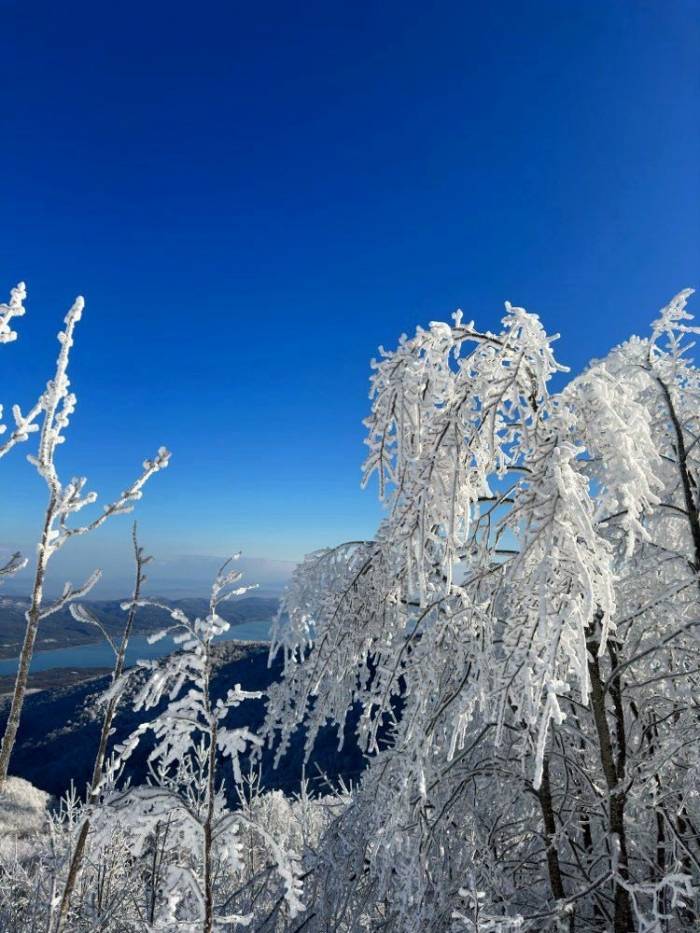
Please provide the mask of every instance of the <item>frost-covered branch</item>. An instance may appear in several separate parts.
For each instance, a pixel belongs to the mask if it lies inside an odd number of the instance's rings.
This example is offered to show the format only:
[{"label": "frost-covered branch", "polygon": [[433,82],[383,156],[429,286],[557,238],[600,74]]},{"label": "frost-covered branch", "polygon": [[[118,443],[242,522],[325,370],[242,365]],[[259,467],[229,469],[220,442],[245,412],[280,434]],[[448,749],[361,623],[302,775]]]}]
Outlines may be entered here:
[{"label": "frost-covered branch", "polygon": [[9,559],[0,569],[0,577],[11,576],[15,574],[25,567],[28,563],[27,559],[22,556],[20,552],[15,552]]},{"label": "frost-covered branch", "polygon": [[10,299],[8,303],[0,303],[0,343],[8,343],[17,340],[17,333],[11,329],[10,323],[13,318],[24,316],[26,310],[23,303],[26,298],[26,287],[24,282],[21,282],[10,291]]}]

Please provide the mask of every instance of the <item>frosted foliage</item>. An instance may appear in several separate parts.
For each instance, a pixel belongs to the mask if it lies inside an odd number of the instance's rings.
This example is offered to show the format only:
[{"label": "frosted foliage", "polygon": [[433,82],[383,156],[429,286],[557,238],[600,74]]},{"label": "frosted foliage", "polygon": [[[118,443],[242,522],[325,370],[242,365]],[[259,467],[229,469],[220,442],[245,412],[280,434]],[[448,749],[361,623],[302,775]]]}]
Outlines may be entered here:
[{"label": "frosted foliage", "polygon": [[12,318],[24,316],[26,310],[23,303],[26,298],[26,288],[25,283],[21,282],[11,290],[9,303],[0,303],[0,343],[8,343],[17,339],[17,334],[11,327]]},{"label": "frosted foliage", "polygon": [[588,457],[587,475],[595,482],[597,490],[595,500],[597,521],[619,514],[619,524],[627,532],[627,546],[630,555],[637,539],[649,540],[643,520],[659,502],[661,457],[655,442],[651,411],[644,398],[644,390],[648,388],[648,377],[643,371],[636,372],[628,364],[618,368],[616,354],[612,354],[609,360],[596,364],[574,381],[562,395],[563,404],[568,405],[575,422],[575,431]]},{"label": "frosted foliage", "polygon": [[[368,924],[399,931],[457,929],[661,930],[660,912],[669,912],[664,930],[685,930],[697,898],[698,750],[697,688],[700,448],[700,376],[689,358],[687,290],[663,309],[648,339],[632,338],[553,393],[551,376],[562,371],[538,317],[507,304],[500,332],[481,332],[456,314],[451,324],[433,323],[373,362],[365,483],[375,474],[386,514],[373,540],[352,542],[312,554],[296,569],[275,628],[272,655],[283,654],[284,678],[270,689],[266,730],[280,757],[288,750],[297,722],[306,721],[307,755],[325,722],[336,722],[341,745],[349,710],[359,711],[356,733],[370,764],[336,835],[328,834],[326,882],[345,905],[343,918],[328,929],[365,929],[349,917],[363,903]],[[329,879],[341,859],[352,895]]]}]

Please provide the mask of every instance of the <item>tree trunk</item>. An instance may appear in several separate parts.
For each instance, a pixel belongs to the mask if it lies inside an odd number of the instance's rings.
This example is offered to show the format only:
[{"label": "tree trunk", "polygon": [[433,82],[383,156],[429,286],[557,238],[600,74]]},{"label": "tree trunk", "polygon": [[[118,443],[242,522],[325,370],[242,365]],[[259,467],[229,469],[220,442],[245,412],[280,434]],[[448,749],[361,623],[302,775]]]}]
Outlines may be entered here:
[{"label": "tree trunk", "polygon": [[[617,733],[619,745],[617,763],[614,755],[612,740],[605,707],[605,695],[597,653],[599,645],[595,639],[589,638],[590,659],[588,663],[591,682],[591,703],[598,739],[602,767],[608,791],[608,810],[609,830],[619,846],[618,874],[623,883],[629,880],[628,856],[624,817],[625,797],[621,783],[624,775],[618,773],[618,766],[624,763],[625,750],[624,737],[624,720],[620,722],[621,709],[615,700]],[[614,933],[629,933],[635,929],[632,918],[632,911],[628,890],[615,879],[614,886]]]},{"label": "tree trunk", "polygon": [[[215,810],[217,741],[217,718],[211,707],[210,681],[211,667],[210,639],[205,645],[204,674],[204,692],[206,715],[210,724],[209,739],[207,785],[207,806],[205,819],[203,827],[204,847],[204,893],[205,913],[203,933],[212,933],[214,920],[213,887],[213,829]],[[211,612],[215,611],[212,603]]]},{"label": "tree trunk", "polygon": [[[684,431],[674,405],[670,390],[663,380],[657,375],[656,380],[661,389],[674,430],[677,462],[690,534],[693,544],[695,570],[698,575],[698,585],[700,588],[700,513],[693,491],[695,484],[688,465],[688,450],[685,443]],[[676,820],[676,828],[679,835],[683,838],[687,827],[681,811]],[[692,870],[686,854],[681,857],[681,863],[685,873],[691,874]],[[687,914],[694,925],[697,921],[697,916],[692,908],[687,908]]]},{"label": "tree trunk", "polygon": [[212,933],[214,916],[213,915],[212,837],[214,810],[216,752],[216,723],[214,720],[210,740],[208,768],[208,789],[207,812],[204,827],[204,884],[205,916],[203,933]]},{"label": "tree trunk", "polygon": [[[553,897],[559,902],[565,899],[565,892],[556,843],[556,825],[551,792],[549,755],[544,755],[543,762],[542,779],[537,795],[542,812],[545,834],[546,855],[551,889]],[[575,925],[575,919],[573,913],[569,917],[569,933],[574,933]]]},{"label": "tree trunk", "polygon": [[18,730],[28,682],[29,671],[39,625],[43,594],[43,586],[46,569],[48,536],[53,521],[55,506],[55,497],[52,492],[47,508],[42,534],[38,550],[36,568],[30,607],[26,614],[26,626],[12,698],[11,706],[0,749],[0,792],[8,775],[10,761]]}]

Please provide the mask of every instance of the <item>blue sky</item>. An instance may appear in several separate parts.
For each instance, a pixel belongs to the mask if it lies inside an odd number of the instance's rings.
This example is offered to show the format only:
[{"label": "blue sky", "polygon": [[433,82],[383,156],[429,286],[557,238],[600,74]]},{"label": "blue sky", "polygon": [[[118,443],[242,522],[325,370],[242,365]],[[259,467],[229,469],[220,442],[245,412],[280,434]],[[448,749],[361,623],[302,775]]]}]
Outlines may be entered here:
[{"label": "blue sky", "polygon": [[[172,468],[154,480],[139,510],[143,538],[161,556],[222,554],[239,547],[252,556],[295,560],[311,548],[371,534],[380,514],[373,491],[359,491],[370,359],[377,346],[461,306],[484,327],[496,328],[505,298],[539,312],[550,331],[562,331],[558,357],[575,369],[649,322],[673,292],[698,282],[700,247],[700,3],[663,2],[338,3],[63,4],[0,0],[0,120],[3,142],[0,152],[0,291],[25,278],[31,293],[18,344],[1,349],[0,400],[28,404],[50,373],[59,321],[76,292],[88,300],[71,369],[79,403],[60,466],[87,476],[104,497],[119,491],[160,443],[173,449]],[[1,545],[31,547],[40,524],[44,490],[23,459],[28,448],[3,461]],[[65,559],[65,566],[113,562],[128,554],[128,520],[119,520]]]}]

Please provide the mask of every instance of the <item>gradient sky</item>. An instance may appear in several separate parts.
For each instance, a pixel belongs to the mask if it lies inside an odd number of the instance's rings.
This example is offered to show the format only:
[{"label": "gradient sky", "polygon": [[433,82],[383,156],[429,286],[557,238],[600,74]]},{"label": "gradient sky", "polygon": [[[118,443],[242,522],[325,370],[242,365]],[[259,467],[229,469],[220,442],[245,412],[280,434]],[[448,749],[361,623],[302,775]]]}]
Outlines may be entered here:
[{"label": "gradient sky", "polygon": [[[1,349],[0,400],[29,405],[51,371],[58,325],[75,293],[88,300],[71,367],[78,406],[59,467],[86,475],[105,498],[119,491],[160,443],[173,449],[171,468],[153,480],[137,513],[147,547],[162,556],[222,554],[239,547],[252,556],[295,560],[312,548],[371,534],[379,516],[374,490],[359,491],[370,359],[379,344],[394,346],[400,333],[462,308],[483,327],[496,328],[505,298],[539,312],[549,330],[562,332],[557,355],[575,370],[632,332],[643,332],[661,304],[682,287],[698,283],[700,248],[700,3],[684,0],[397,3],[47,3],[0,0],[0,196],[0,293],[22,278],[31,292],[18,343]],[[41,522],[44,488],[24,460],[28,446],[2,461],[0,546],[31,548]],[[128,552],[128,521],[121,518],[65,558],[66,564],[109,563]]]}]

